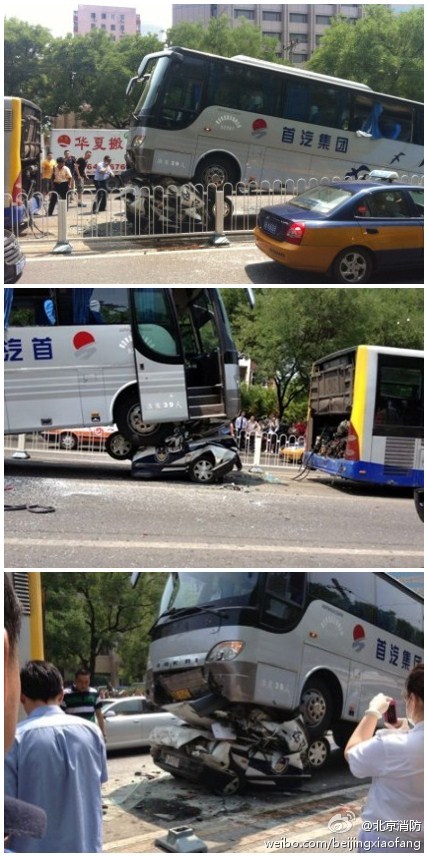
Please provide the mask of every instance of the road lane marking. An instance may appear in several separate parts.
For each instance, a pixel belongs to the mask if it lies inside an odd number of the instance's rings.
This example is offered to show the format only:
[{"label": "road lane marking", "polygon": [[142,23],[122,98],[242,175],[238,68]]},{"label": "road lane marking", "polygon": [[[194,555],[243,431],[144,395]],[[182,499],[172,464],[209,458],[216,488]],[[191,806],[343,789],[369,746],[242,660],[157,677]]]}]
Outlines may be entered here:
[{"label": "road lane marking", "polygon": [[398,557],[424,557],[423,551],[413,550],[405,550],[358,548],[343,548],[331,547],[291,545],[282,546],[278,545],[231,544],[221,545],[202,542],[168,542],[144,540],[81,539],[76,536],[76,539],[49,539],[20,536],[20,537],[5,537],[4,542],[5,546],[60,547],[131,549],[173,550],[178,551],[203,551],[218,552],[280,554],[310,554],[344,556],[352,555],[357,556]]}]

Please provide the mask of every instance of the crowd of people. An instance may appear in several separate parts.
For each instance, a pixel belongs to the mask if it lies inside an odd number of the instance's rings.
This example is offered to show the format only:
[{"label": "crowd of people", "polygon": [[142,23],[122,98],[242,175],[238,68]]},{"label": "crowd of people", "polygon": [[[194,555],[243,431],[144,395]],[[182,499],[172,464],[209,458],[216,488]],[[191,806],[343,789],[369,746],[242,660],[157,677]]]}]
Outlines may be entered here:
[{"label": "crowd of people", "polygon": [[262,436],[265,451],[274,453],[278,452],[279,448],[290,443],[296,443],[300,437],[304,437],[306,430],[306,423],[302,422],[292,423],[281,421],[278,416],[274,413],[269,416],[258,419],[252,414],[248,415],[242,410],[231,427],[231,432],[236,439],[240,449],[253,450],[256,436]]},{"label": "crowd of people", "polygon": [[[84,185],[89,183],[90,179],[87,173],[87,167],[92,155],[91,151],[87,151],[79,157],[75,157],[69,150],[65,150],[63,155],[55,159],[51,151],[47,152],[41,164],[42,197],[48,208],[48,216],[53,216],[58,199],[67,200],[67,207],[72,198],[77,195],[77,207],[82,208],[87,207],[83,200]],[[108,180],[114,176],[114,172],[111,166],[111,159],[109,155],[105,155],[96,165],[93,180],[96,189],[96,193],[92,208],[93,213],[106,210]]]}]

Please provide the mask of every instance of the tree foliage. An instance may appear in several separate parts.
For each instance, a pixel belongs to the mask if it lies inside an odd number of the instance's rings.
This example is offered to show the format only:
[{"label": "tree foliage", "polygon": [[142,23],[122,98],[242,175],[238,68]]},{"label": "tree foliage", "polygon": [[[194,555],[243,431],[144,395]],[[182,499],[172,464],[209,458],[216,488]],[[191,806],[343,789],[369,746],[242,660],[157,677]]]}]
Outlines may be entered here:
[{"label": "tree foliage", "polygon": [[351,79],[368,85],[376,91],[387,93],[423,102],[424,9],[421,5],[397,16],[388,5],[374,4],[364,7],[364,16],[353,24],[342,18],[335,19],[323,35],[320,45],[307,64],[308,69],[334,76]]},{"label": "tree foliage", "polygon": [[328,353],[362,343],[410,348],[423,348],[423,289],[392,289],[300,288],[265,288],[256,290],[257,305],[254,312],[247,312],[240,289],[223,289],[225,301],[229,309],[235,339],[241,352],[253,360],[256,372],[256,381],[260,383],[274,382],[277,396],[277,410],[280,417],[293,415],[297,404],[307,392],[312,363]]},{"label": "tree foliage", "polygon": [[13,18],[5,20],[5,94],[26,97],[40,105],[44,114],[53,117],[73,111],[86,127],[102,127],[106,125],[122,129],[127,125],[130,113],[135,104],[135,94],[128,99],[125,94],[128,81],[136,72],[145,55],[162,49],[163,45],[156,35],[138,36],[126,36],[117,42],[112,42],[104,31],[96,30],[84,36],[54,38],[47,29],[27,24]]},{"label": "tree foliage", "polygon": [[45,609],[45,637],[47,657],[63,670],[72,671],[83,664],[94,676],[96,659],[99,654],[114,650],[124,657],[129,655],[129,661],[124,662],[124,669],[130,677],[139,680],[144,675],[148,648],[148,630],[154,620],[165,580],[165,574],[157,572],[147,572],[143,574],[136,589],[131,588],[129,572],[69,572],[59,573],[47,572],[42,574]]}]

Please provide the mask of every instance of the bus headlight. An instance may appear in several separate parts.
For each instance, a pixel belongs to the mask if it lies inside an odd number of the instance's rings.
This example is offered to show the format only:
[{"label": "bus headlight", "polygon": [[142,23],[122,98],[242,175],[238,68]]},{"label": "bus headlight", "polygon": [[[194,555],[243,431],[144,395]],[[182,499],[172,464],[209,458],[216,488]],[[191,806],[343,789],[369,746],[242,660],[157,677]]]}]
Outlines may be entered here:
[{"label": "bus headlight", "polygon": [[227,641],[217,644],[209,653],[207,657],[207,662],[220,661],[230,661],[236,658],[245,648],[245,643],[241,641],[237,641]]},{"label": "bus headlight", "polygon": [[132,140],[132,148],[137,148],[141,147],[144,143],[145,139],[145,135],[136,135]]}]

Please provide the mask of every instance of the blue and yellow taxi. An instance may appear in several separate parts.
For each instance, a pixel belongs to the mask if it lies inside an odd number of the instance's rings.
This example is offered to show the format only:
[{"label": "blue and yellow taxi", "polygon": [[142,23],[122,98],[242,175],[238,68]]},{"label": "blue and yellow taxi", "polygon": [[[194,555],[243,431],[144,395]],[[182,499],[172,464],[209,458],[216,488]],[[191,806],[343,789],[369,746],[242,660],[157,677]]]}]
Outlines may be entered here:
[{"label": "blue and yellow taxi", "polygon": [[282,204],[261,208],[254,233],[256,244],[267,256],[291,269],[328,274],[333,282],[343,284],[358,284],[373,282],[376,273],[392,268],[409,269],[423,264],[423,229],[424,191],[422,186],[393,182],[388,174],[387,180],[336,181],[316,186]]}]

